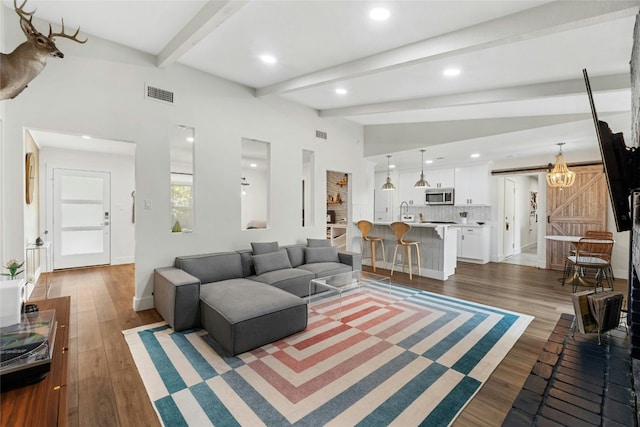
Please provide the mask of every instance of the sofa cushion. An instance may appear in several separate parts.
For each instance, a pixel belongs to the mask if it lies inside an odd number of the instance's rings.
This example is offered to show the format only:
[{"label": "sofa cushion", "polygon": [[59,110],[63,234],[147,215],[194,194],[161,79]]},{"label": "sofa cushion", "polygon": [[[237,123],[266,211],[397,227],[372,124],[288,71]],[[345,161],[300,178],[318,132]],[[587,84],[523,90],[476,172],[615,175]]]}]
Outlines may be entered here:
[{"label": "sofa cushion", "polygon": [[317,239],[307,238],[307,247],[330,247],[332,242],[328,239]]},{"label": "sofa cushion", "polygon": [[245,277],[256,274],[252,258],[252,249],[244,249],[236,251],[240,254],[242,265],[243,273],[243,277]]},{"label": "sofa cushion", "polygon": [[273,242],[251,242],[252,250],[254,255],[258,255],[267,253],[276,252],[280,250],[279,245],[277,241]]},{"label": "sofa cushion", "polygon": [[252,259],[257,276],[271,271],[285,269],[290,269],[291,265],[289,259],[285,250],[267,253],[257,255],[253,255]]},{"label": "sofa cushion", "polygon": [[303,269],[308,271],[314,274],[315,278],[319,278],[338,274],[343,273],[351,272],[352,268],[348,265],[340,263],[332,262],[317,262],[319,263],[305,264],[299,267],[299,269]]},{"label": "sofa cushion", "polygon": [[229,353],[235,355],[274,341],[304,329],[307,324],[307,310],[306,301],[279,289],[246,279],[232,279],[223,282],[203,285],[201,290],[200,299],[203,326],[216,341]]},{"label": "sofa cushion", "polygon": [[219,253],[176,257],[175,262],[175,267],[179,268],[196,277],[203,283],[215,282],[228,279],[242,277],[243,271],[241,259],[239,254],[235,252],[223,252]]},{"label": "sofa cushion", "polygon": [[305,258],[306,264],[322,262],[339,262],[338,252],[336,247],[308,247],[305,251]]},{"label": "sofa cushion", "polygon": [[309,292],[309,282],[315,278],[315,274],[307,270],[299,268],[292,268],[288,269],[284,269],[271,271],[260,275],[246,277],[249,279],[264,283],[281,289],[300,297],[307,296]]},{"label": "sofa cushion", "polygon": [[294,268],[304,264],[304,250],[307,248],[301,244],[297,244],[293,245],[283,246],[286,250],[292,267]]}]

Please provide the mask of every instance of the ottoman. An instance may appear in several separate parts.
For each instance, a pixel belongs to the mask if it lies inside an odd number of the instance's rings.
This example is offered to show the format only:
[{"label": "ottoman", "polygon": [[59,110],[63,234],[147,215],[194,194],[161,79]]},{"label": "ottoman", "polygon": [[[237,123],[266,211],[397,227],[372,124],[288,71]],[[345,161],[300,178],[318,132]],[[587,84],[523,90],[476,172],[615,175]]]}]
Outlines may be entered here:
[{"label": "ottoman", "polygon": [[200,291],[201,322],[203,327],[221,346],[228,353],[236,355],[275,341],[305,329],[307,325],[308,314],[306,300],[275,287],[243,278],[237,278],[202,285]]}]

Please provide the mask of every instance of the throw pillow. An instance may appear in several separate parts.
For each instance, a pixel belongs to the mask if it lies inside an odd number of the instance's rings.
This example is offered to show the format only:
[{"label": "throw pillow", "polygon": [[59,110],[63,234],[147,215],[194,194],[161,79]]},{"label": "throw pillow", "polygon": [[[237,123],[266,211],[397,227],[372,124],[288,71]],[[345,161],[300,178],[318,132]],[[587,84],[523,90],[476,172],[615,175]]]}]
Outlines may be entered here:
[{"label": "throw pillow", "polygon": [[251,242],[252,249],[253,255],[257,255],[279,251],[279,245],[277,241],[273,242]]},{"label": "throw pillow", "polygon": [[327,239],[315,239],[307,238],[307,247],[330,247],[331,245],[331,241]]},{"label": "throw pillow", "polygon": [[271,271],[292,268],[288,257],[285,251],[278,251],[257,255],[253,255],[252,257],[256,274],[260,275]]},{"label": "throw pillow", "polygon": [[311,263],[328,262],[339,262],[338,252],[336,247],[308,247],[305,251],[306,263],[311,264]]}]

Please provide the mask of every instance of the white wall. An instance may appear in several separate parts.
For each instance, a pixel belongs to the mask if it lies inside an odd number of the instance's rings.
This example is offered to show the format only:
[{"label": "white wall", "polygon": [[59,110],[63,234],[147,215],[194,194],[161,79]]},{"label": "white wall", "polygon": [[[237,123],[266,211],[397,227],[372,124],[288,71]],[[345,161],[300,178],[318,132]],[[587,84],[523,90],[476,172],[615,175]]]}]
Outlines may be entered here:
[{"label": "white wall", "polygon": [[58,149],[45,147],[40,150],[40,188],[46,189],[41,199],[40,224],[47,224],[47,229],[50,230],[49,239],[53,237],[53,189],[52,172],[54,168],[109,172],[110,176],[111,199],[110,203],[111,229],[111,264],[120,264],[133,263],[135,259],[135,226],[132,222],[132,212],[133,200],[130,193],[135,190],[135,159],[131,156],[90,153],[91,152]]},{"label": "white wall", "polygon": [[[361,126],[339,119],[319,118],[317,112],[274,97],[256,98],[252,89],[178,65],[160,69],[155,66],[155,58],[91,36],[85,45],[62,42],[65,59],[50,59],[47,67],[17,99],[5,101],[4,150],[1,167],[4,176],[2,217],[5,225],[2,238],[3,253],[23,253],[25,244],[23,233],[23,214],[21,209],[8,209],[7,206],[22,206],[24,166],[22,129],[26,127],[136,142],[135,176],[137,201],[136,220],[136,282],[134,308],[143,309],[152,307],[153,268],[171,265],[175,256],[245,248],[253,241],[277,240],[282,244],[300,242],[309,237],[324,237],[324,222],[303,228],[300,223],[300,177],[302,173],[302,149],[314,150],[316,164],[314,181],[316,197],[324,197],[325,174],[327,169],[343,171],[352,175],[352,201],[362,210],[371,209],[369,168],[363,158],[363,131]],[[194,233],[172,234],[166,225],[169,208],[169,146],[171,130],[177,123],[195,128],[195,225]],[[269,229],[240,231],[240,141],[243,137],[271,142],[271,220]],[[144,83],[175,92],[175,105],[170,105],[143,98]],[[24,37],[12,19],[5,18],[3,25],[8,45],[16,44]],[[325,200],[316,200],[314,217],[325,218]],[[315,139],[315,129],[327,132],[328,141]],[[150,202],[151,210],[144,210],[144,201]]]}]

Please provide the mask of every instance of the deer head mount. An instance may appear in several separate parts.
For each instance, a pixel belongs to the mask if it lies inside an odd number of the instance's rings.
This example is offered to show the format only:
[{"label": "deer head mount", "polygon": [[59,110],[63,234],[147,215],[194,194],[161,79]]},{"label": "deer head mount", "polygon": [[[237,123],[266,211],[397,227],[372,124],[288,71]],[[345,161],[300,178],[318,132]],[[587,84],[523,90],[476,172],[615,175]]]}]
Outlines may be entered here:
[{"label": "deer head mount", "polygon": [[27,86],[44,68],[49,56],[63,58],[64,54],[58,49],[54,41],[54,37],[63,37],[79,43],[85,43],[88,39],[82,40],[77,39],[80,27],[71,35],[65,34],[64,23],[63,19],[61,32],[53,33],[49,23],[49,35],[45,36],[36,30],[32,23],[34,11],[28,12],[24,10],[27,0],[25,0],[18,8],[16,0],[14,0],[14,8],[20,19],[20,26],[27,39],[12,52],[8,54],[0,53],[0,100],[14,98],[24,90]]}]

